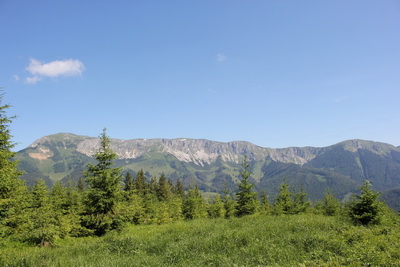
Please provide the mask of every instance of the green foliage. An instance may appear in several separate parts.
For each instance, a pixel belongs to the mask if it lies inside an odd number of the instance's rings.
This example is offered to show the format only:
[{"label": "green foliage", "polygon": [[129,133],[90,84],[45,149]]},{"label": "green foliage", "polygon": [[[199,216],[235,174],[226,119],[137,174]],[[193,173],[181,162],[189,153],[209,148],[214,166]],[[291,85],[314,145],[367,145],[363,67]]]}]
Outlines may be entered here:
[{"label": "green foliage", "polygon": [[158,184],[156,191],[157,196],[160,201],[167,201],[172,198],[172,187],[170,183],[167,180],[164,174],[165,173],[162,173],[159,179]]},{"label": "green foliage", "polygon": [[240,182],[238,191],[236,194],[237,199],[236,212],[237,216],[241,216],[254,214],[257,210],[259,205],[257,198],[257,193],[252,191],[254,185],[250,181],[251,171],[249,170],[250,166],[246,157],[242,165],[243,169],[240,173],[242,178]]},{"label": "green foliage", "polygon": [[119,168],[113,167],[113,162],[116,158],[116,154],[110,149],[110,139],[106,134],[105,128],[100,137],[100,149],[96,152],[95,157],[98,162],[96,165],[89,164],[88,169],[85,173],[86,181],[88,185],[88,190],[85,202],[85,215],[84,222],[86,227],[93,230],[96,235],[103,235],[108,231],[119,227],[118,221],[114,220],[117,211],[116,209],[121,196],[120,184],[121,180],[121,169]]},{"label": "green foliage", "polygon": [[206,218],[207,216],[207,212],[206,205],[197,185],[193,188],[190,188],[189,191],[188,195],[184,201],[183,204],[183,214],[186,219],[191,219]]},{"label": "green foliage", "polygon": [[327,191],[324,195],[324,199],[322,201],[318,201],[316,204],[315,209],[319,212],[327,216],[334,216],[339,214],[341,210],[341,204],[339,200],[335,198],[332,192],[331,191]]},{"label": "green foliage", "polygon": [[[10,150],[16,145],[11,140],[12,137],[10,131],[9,126],[15,117],[8,117],[6,111],[11,105],[0,105],[0,237],[5,236],[20,231],[20,225],[26,221],[23,212],[27,205],[27,189],[25,186],[24,182],[19,179],[22,174],[22,172],[18,170],[18,161],[14,161],[13,159],[16,154]],[[0,95],[0,104],[2,99],[2,95]]]},{"label": "green foliage", "polygon": [[60,228],[61,207],[56,205],[59,204],[55,202],[53,205],[50,199],[50,196],[45,183],[43,180],[37,180],[33,188],[32,193],[31,220],[32,224],[32,228],[27,235],[27,240],[41,246],[48,246],[53,245],[56,239],[59,238],[62,230]]},{"label": "green foliage", "polygon": [[275,200],[274,205],[274,214],[280,215],[281,214],[292,214],[294,205],[292,197],[293,193],[289,190],[289,186],[286,182],[286,180],[284,180],[284,182],[280,185],[279,192]]},{"label": "green foliage", "polygon": [[119,266],[396,266],[400,265],[400,225],[398,220],[385,225],[366,227],[356,227],[347,221],[336,217],[306,214],[290,216],[246,216],[229,220],[219,219],[209,220],[205,219],[161,225],[132,226],[121,232],[111,232],[100,238],[80,238],[59,240],[54,248],[37,248],[0,240],[0,265],[7,266],[102,266],[106,267]]},{"label": "green foliage", "polygon": [[224,207],[224,203],[223,203],[219,194],[217,194],[214,198],[212,203],[209,204],[208,209],[208,213],[210,218],[224,218],[226,213],[226,211]]},{"label": "green foliage", "polygon": [[128,171],[125,176],[124,185],[124,190],[127,191],[133,191],[134,189],[134,179],[133,179],[131,174]]},{"label": "green foliage", "polygon": [[380,202],[378,200],[380,194],[374,192],[371,188],[371,184],[369,181],[365,181],[363,185],[360,189],[362,194],[355,196],[349,205],[349,215],[352,220],[355,224],[368,225],[375,224],[379,224],[381,221],[383,213],[383,204]]},{"label": "green foliage", "polygon": [[260,209],[261,213],[265,215],[269,215],[272,214],[272,208],[269,202],[268,197],[268,196],[265,191],[263,191],[260,196]]},{"label": "green foliage", "polygon": [[137,173],[136,178],[134,182],[134,187],[138,194],[142,196],[143,196],[147,193],[149,189],[147,188],[149,187],[147,183],[146,182],[146,178],[142,169]]}]

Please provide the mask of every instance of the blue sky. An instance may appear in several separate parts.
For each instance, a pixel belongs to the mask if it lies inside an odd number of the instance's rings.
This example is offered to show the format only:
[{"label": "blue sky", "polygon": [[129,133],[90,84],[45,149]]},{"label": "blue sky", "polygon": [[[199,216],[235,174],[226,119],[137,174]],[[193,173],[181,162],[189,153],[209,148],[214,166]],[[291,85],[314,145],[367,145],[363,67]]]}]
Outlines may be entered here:
[{"label": "blue sky", "polygon": [[141,138],[202,138],[219,141],[245,140],[264,147],[313,146],[325,146],[349,139],[365,139],[400,145],[400,4],[399,0],[265,1],[208,0],[196,1],[82,1],[0,0],[0,83],[5,94],[2,102],[12,104],[9,114],[19,116],[10,127],[18,149],[24,148],[40,137],[61,132],[67,132],[97,137],[105,126],[112,138],[128,139]]}]

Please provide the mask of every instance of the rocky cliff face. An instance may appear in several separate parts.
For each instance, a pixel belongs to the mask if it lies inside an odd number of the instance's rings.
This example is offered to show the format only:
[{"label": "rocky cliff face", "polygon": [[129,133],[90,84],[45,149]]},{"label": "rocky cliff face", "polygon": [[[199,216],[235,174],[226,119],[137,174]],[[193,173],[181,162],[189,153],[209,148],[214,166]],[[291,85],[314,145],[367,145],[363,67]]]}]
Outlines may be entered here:
[{"label": "rocky cliff face", "polygon": [[[202,139],[138,139],[128,140],[112,139],[111,144],[112,149],[117,153],[119,159],[134,159],[152,153],[167,153],[175,157],[180,161],[188,163],[190,162],[200,166],[214,163],[219,156],[223,161],[228,162],[241,163],[245,154],[250,160],[262,161],[268,158],[278,162],[293,163],[301,165],[308,162],[321,152],[320,148],[307,147],[303,148],[293,147],[281,149],[277,149],[265,148],[257,146],[248,142],[238,141],[224,143]],[[98,138],[79,136],[71,134],[62,133],[41,138],[28,147],[31,151],[28,156],[37,159],[46,159],[53,155],[49,146],[56,147],[60,149],[74,148],[78,152],[90,157],[94,154],[99,147],[99,142]]]}]

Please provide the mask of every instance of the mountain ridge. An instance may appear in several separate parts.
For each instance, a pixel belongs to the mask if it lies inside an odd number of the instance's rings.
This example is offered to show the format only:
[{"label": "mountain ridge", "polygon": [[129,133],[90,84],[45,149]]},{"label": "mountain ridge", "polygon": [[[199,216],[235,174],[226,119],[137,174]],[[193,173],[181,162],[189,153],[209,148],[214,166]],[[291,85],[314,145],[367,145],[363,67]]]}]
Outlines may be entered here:
[{"label": "mountain ridge", "polygon": [[[186,188],[196,182],[202,191],[221,192],[226,185],[231,191],[236,190],[242,163],[245,155],[251,163],[252,180],[258,191],[267,190],[270,195],[274,195],[285,177],[288,183],[296,187],[302,186],[313,200],[321,198],[325,190],[332,189],[339,198],[345,199],[351,192],[355,192],[364,180],[370,180],[377,190],[385,191],[400,187],[400,148],[386,143],[356,139],[343,141],[326,147],[310,147],[266,148],[244,141],[221,142],[204,139],[179,138],[173,139],[153,138],[155,139],[111,139],[111,147],[118,155],[116,165],[133,174],[142,169],[147,173],[147,177],[158,177],[163,173],[171,180],[182,178]],[[31,185],[37,178],[42,178],[50,185],[57,181],[77,180],[82,177],[87,163],[95,163],[93,155],[99,147],[99,138],[65,133],[60,133],[40,138],[24,149],[18,152],[16,157],[25,173],[22,177]],[[391,196],[399,194],[386,194]]]}]

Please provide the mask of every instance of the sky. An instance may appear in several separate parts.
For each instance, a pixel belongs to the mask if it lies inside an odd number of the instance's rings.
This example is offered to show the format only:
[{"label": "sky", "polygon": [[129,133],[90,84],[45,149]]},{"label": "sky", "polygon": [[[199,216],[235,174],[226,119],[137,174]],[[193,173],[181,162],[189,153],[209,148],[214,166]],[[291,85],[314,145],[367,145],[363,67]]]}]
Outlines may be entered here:
[{"label": "sky", "polygon": [[149,0],[144,1],[68,0],[0,0],[0,83],[4,95],[1,104],[12,104],[7,114],[17,116],[10,127],[17,150],[23,149],[40,137],[63,132],[97,137],[105,126],[111,138],[125,139],[146,138],[198,138],[224,142],[239,140],[248,141],[263,147],[280,148],[294,146],[328,146],[348,139],[366,139],[400,146],[400,1],[396,0],[291,0],[279,1],[251,0],[247,1],[229,0]]}]

